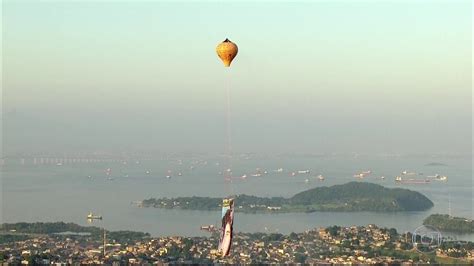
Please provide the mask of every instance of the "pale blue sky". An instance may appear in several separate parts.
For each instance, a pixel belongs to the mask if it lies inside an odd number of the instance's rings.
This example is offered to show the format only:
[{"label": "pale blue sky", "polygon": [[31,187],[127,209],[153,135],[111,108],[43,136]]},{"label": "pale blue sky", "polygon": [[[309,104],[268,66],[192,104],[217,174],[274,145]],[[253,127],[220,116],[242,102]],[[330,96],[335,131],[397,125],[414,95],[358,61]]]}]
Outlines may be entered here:
[{"label": "pale blue sky", "polygon": [[[17,111],[5,124],[6,145],[14,149],[25,143],[32,149],[44,149],[49,146],[40,140],[49,135],[63,149],[155,146],[159,149],[218,150],[222,148],[224,135],[225,87],[228,78],[232,89],[234,147],[243,151],[251,150],[360,151],[471,151],[472,104],[471,91],[472,7],[470,1],[325,1],[293,3],[287,2],[234,2],[228,5],[221,2],[114,2],[76,1],[38,2],[6,0],[3,5],[3,59],[4,111]],[[215,54],[215,46],[227,37],[239,45],[239,53],[230,70],[223,67]]]}]

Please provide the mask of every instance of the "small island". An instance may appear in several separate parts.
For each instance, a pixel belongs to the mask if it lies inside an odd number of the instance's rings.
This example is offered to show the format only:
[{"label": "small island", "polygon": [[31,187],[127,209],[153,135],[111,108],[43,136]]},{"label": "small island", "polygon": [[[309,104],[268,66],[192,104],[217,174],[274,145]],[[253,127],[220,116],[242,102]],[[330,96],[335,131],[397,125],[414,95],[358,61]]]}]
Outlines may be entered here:
[{"label": "small island", "polygon": [[456,217],[450,216],[446,214],[432,214],[423,221],[423,225],[427,225],[432,226],[437,229],[442,231],[462,233],[474,233],[474,221],[466,218]]},{"label": "small island", "polygon": [[[235,196],[235,210],[240,212],[253,213],[269,212],[274,213],[304,212],[327,211],[364,211],[385,212],[408,211],[422,211],[433,207],[433,202],[422,194],[418,192],[400,188],[386,188],[380,185],[363,182],[350,182],[342,185],[336,185],[329,187],[319,187],[307,190],[299,193],[290,198],[276,197],[269,198],[245,195],[245,194]],[[221,208],[221,198],[201,197],[178,197],[176,198],[152,198],[144,200],[140,203],[140,207],[149,207],[171,209],[196,210],[204,210],[215,211]]]}]

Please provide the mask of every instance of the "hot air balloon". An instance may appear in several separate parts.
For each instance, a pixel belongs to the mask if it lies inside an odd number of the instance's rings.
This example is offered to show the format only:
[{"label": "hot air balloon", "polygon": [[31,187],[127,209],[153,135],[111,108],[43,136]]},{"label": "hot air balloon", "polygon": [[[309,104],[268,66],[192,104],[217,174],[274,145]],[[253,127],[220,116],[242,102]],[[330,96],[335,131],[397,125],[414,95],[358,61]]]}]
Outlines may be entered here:
[{"label": "hot air balloon", "polygon": [[[218,247],[218,254],[223,257],[229,256],[230,252],[233,235],[234,207],[234,198],[224,198],[222,203],[221,226],[221,230],[220,239]],[[228,39],[226,39],[216,47],[217,54],[222,61],[225,67],[230,67],[232,61],[238,53],[238,46]],[[231,92],[229,83],[228,82],[227,91],[227,146],[229,162],[228,167],[228,171],[226,171],[226,179],[230,180],[232,174],[230,169],[232,157],[231,146],[231,138],[230,105],[231,101],[230,98]]]},{"label": "hot air balloon", "polygon": [[238,52],[238,48],[237,45],[226,38],[225,40],[216,47],[216,52],[219,57],[223,62],[225,67],[230,67],[231,63],[236,56]]}]

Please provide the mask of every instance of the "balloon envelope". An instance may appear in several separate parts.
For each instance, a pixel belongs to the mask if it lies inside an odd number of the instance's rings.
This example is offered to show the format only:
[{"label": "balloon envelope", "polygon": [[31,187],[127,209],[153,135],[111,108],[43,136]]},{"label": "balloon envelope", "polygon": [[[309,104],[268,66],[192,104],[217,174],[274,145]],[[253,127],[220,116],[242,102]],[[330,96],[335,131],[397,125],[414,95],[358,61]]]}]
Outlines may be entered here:
[{"label": "balloon envelope", "polygon": [[232,61],[236,56],[238,52],[238,48],[236,44],[227,39],[226,39],[216,47],[216,52],[219,57],[223,62],[225,67],[230,67]]}]

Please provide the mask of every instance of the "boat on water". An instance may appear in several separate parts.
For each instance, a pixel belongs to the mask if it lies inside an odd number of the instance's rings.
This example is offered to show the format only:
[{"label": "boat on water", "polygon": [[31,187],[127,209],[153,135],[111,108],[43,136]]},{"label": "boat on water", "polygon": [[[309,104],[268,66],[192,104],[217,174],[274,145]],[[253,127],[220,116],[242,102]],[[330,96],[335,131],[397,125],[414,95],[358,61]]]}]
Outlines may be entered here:
[{"label": "boat on water", "polygon": [[357,174],[353,175],[354,178],[360,178],[361,179],[365,177],[366,176],[362,173]]},{"label": "boat on water", "polygon": [[438,176],[440,177],[436,178],[436,180],[441,181],[447,181],[448,177],[446,176]]},{"label": "boat on water", "polygon": [[321,175],[316,176],[315,178],[321,181],[324,181],[325,179],[325,177],[324,176],[320,174]]},{"label": "boat on water", "polygon": [[412,178],[408,179],[402,179],[402,177],[401,176],[397,176],[395,179],[395,182],[401,184],[427,184],[431,182],[429,179],[416,179]]},{"label": "boat on water", "polygon": [[446,176],[442,176],[438,178],[435,180],[442,181],[447,181],[448,177]]},{"label": "boat on water", "polygon": [[414,172],[410,172],[406,170],[404,170],[403,172],[402,170],[402,175],[416,175],[418,174]]},{"label": "boat on water", "polygon": [[428,177],[438,181],[447,181],[448,177],[446,176],[442,176],[438,174],[437,174],[433,176],[428,176]]},{"label": "boat on water", "polygon": [[214,227],[216,226],[212,224],[210,225],[204,225],[200,227],[200,230],[211,232],[215,232],[218,231],[216,227]]},{"label": "boat on water", "polygon": [[102,216],[95,215],[91,212],[87,215],[87,219],[90,220],[102,220]]},{"label": "boat on water", "polygon": [[353,175],[354,178],[359,178],[361,179],[367,176],[372,174],[372,171],[370,170],[365,170],[367,171],[362,171]]},{"label": "boat on water", "polygon": [[310,170],[298,170],[297,173],[300,174],[309,174],[310,172]]}]

